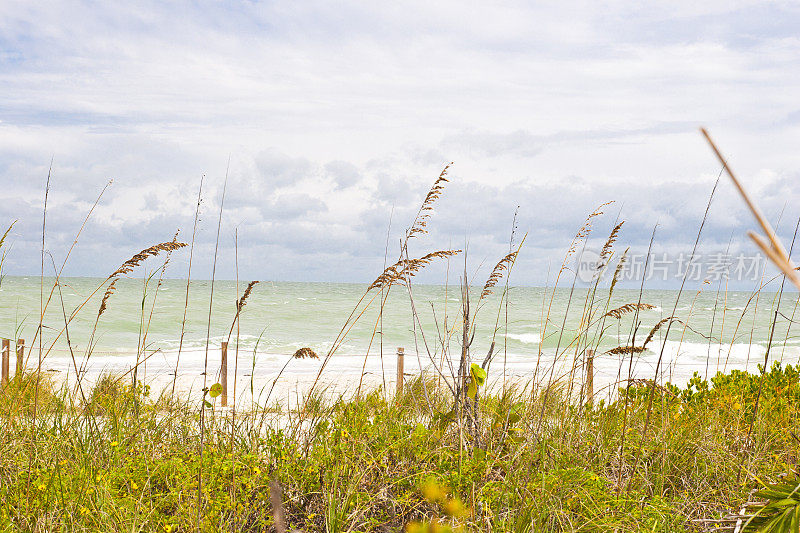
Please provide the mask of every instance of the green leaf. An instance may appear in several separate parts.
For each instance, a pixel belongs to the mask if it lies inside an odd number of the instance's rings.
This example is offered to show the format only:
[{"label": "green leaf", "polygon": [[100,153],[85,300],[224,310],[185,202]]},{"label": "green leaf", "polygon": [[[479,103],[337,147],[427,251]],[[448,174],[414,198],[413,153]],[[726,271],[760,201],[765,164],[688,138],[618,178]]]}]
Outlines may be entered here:
[{"label": "green leaf", "polygon": [[507,416],[508,424],[510,427],[517,423],[522,419],[522,415],[524,411],[524,404],[518,402],[512,405]]},{"label": "green leaf", "polygon": [[456,418],[456,414],[454,410],[451,410],[447,412],[438,412],[434,414],[432,422],[438,429],[443,430],[447,428]]},{"label": "green leaf", "polygon": [[467,395],[472,399],[476,398],[478,386],[483,385],[486,379],[487,375],[486,371],[477,364],[473,363],[470,368],[470,377],[471,377],[467,391]]},{"label": "green leaf", "polygon": [[219,383],[215,383],[210,387],[209,394],[210,397],[215,398],[221,395],[222,391],[222,385]]},{"label": "green leaf", "polygon": [[472,363],[470,370],[471,375],[473,380],[479,385],[483,385],[486,379],[487,375],[486,371],[478,365],[474,363]]},{"label": "green leaf", "polygon": [[467,393],[468,397],[474,400],[477,394],[477,386],[474,379],[471,379],[468,386]]},{"label": "green leaf", "polygon": [[214,406],[209,402],[209,401],[204,399],[203,402],[205,407],[210,408]]}]

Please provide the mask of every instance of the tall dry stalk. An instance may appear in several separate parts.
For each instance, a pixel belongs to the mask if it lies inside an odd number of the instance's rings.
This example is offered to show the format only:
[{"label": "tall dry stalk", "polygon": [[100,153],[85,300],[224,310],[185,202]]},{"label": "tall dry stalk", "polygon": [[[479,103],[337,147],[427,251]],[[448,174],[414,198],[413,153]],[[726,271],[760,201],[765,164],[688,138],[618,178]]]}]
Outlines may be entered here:
[{"label": "tall dry stalk", "polygon": [[[210,334],[212,318],[214,289],[222,218],[230,164],[230,157],[229,157],[221,196],[212,267],[212,274],[210,286],[209,303],[204,360],[203,382],[203,401],[205,399],[205,395],[208,389],[208,357],[210,345]],[[200,402],[200,432],[198,474],[197,505],[197,529],[201,530],[201,521],[203,505],[202,496],[202,468],[205,440],[205,415],[206,409],[204,401]]]},{"label": "tall dry stalk", "polygon": [[765,217],[746,191],[741,183],[732,171],[727,162],[705,128],[701,128],[701,132],[704,136],[744,201],[754,216],[766,236],[766,239],[752,231],[748,231],[748,235],[761,250],[784,274],[794,284],[796,288],[800,289],[800,278],[790,258],[777,235]]},{"label": "tall dry stalk", "polygon": [[[80,238],[91,216],[108,188],[113,184],[113,180],[108,180],[94,201],[84,218],[80,227],[76,233],[70,246],[58,270],[58,277],[61,277],[70,257]],[[56,289],[56,285],[53,285],[47,298],[45,299],[42,314],[46,313],[49,305],[54,295]],[[31,342],[31,346],[35,345],[40,331],[37,329]],[[74,312],[69,316],[74,317],[76,313]],[[90,297],[94,295],[94,291]],[[56,338],[60,337],[60,333]],[[49,178],[48,183],[49,186]]]},{"label": "tall dry stalk", "polygon": [[[47,203],[49,194],[53,160],[51,160],[46,182],[43,206],[42,224],[41,255],[40,294],[40,313],[37,334],[39,346],[38,353],[38,359],[36,375],[36,385],[34,395],[34,403],[32,416],[33,426],[35,429],[36,423],[41,383],[41,372],[43,356],[42,336],[45,307],[44,300],[44,275],[46,223],[47,217]],[[27,492],[29,495],[26,506],[30,506],[30,477],[27,483]],[[29,457],[29,468],[33,460],[33,453]]]},{"label": "tall dry stalk", "polygon": [[191,241],[190,245],[186,284],[184,307],[180,333],[178,351],[176,356],[175,369],[170,397],[174,397],[176,384],[179,368],[179,364],[182,351],[185,334],[185,330],[189,301],[190,286],[193,257],[193,252],[195,243],[200,207],[202,200],[202,193],[203,183],[205,176],[201,175],[196,204]]}]

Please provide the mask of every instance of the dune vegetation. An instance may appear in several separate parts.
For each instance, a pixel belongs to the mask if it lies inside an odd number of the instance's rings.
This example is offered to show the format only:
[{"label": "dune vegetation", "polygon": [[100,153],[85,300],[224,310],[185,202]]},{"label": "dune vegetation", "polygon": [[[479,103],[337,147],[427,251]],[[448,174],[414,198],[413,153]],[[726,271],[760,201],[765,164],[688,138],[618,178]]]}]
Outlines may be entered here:
[{"label": "dune vegetation", "polygon": [[[554,358],[541,358],[529,380],[490,384],[491,372],[498,372],[494,342],[486,354],[472,349],[477,313],[494,313],[501,325],[510,274],[526,239],[512,233],[507,252],[474,291],[465,266],[460,281],[460,304],[441,320],[443,331],[421,331],[412,288],[414,275],[432,262],[464,257],[461,250],[443,249],[411,258],[408,243],[425,233],[436,201],[448,183],[446,167],[434,184],[404,236],[398,258],[369,285],[325,355],[302,349],[292,357],[320,357],[320,372],[336,366],[336,352],[366,307],[383,305],[390,290],[408,292],[412,321],[430,370],[409,380],[401,392],[359,386],[353,394],[335,396],[316,384],[296,405],[254,404],[221,408],[220,385],[209,380],[200,395],[183,396],[173,387],[154,391],[135,374],[107,375],[92,385],[57,383],[43,371],[41,342],[38,359],[0,388],[0,527],[9,531],[397,531],[420,532],[475,531],[797,531],[800,508],[798,472],[800,385],[798,367],[770,362],[768,350],[758,374],[733,370],[705,379],[698,375],[680,387],[654,379],[632,379],[629,362],[689,320],[674,313],[641,332],[638,316],[649,304],[642,300],[611,308],[610,302],[625,255],[615,250],[623,223],[615,223],[602,248],[594,282],[570,311],[582,317],[579,331],[560,332],[555,311],[544,302],[544,323],[559,340]],[[59,330],[72,348],[68,328],[78,313],[96,312],[95,324],[113,300],[115,281],[159,257],[163,262],[147,279],[160,279],[171,254],[187,246],[176,238],[145,249],[121,265],[94,292],[102,297],[99,310],[65,309]],[[587,365],[605,328],[626,319],[631,335],[611,352],[622,356],[618,383],[608,398],[593,397]],[[604,209],[601,205],[576,232],[552,287],[575,286],[575,273],[569,267]],[[42,287],[42,305],[60,306],[58,269],[53,287]],[[232,331],[249,298],[258,297],[252,281],[238,299]],[[783,272],[792,264],[773,240],[770,257]],[[74,354],[76,371],[91,355],[92,338],[85,353]],[[500,308],[488,308],[490,294],[499,295]],[[566,362],[567,373],[555,372],[556,361]]]}]

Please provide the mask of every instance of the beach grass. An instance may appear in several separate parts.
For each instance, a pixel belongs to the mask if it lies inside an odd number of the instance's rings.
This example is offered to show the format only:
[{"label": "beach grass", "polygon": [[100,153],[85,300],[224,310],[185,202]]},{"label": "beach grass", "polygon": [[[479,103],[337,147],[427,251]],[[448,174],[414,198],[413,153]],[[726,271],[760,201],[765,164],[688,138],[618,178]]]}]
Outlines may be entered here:
[{"label": "beach grass", "polygon": [[[495,339],[507,324],[509,279],[526,236],[517,240],[514,220],[507,249],[484,282],[473,288],[467,254],[459,249],[437,249],[416,257],[409,254],[409,241],[426,235],[433,207],[448,182],[446,167],[435,181],[401,241],[399,256],[366,289],[324,355],[305,347],[289,357],[272,386],[293,358],[319,358],[319,370],[312,384],[296,402],[241,405],[222,409],[219,384],[211,381],[208,364],[214,292],[211,282],[202,391],[188,394],[175,388],[181,359],[178,349],[172,386],[152,391],[137,371],[148,359],[145,345],[161,281],[171,254],[187,245],[174,238],[136,253],[67,314],[55,263],[53,287],[45,287],[43,258],[39,328],[27,354],[38,354],[37,362],[0,389],[0,529],[11,531],[323,531],[328,532],[383,531],[434,532],[465,531],[797,531],[800,518],[797,421],[800,414],[800,378],[796,367],[770,363],[770,348],[789,339],[774,337],[784,285],[773,298],[775,310],[762,366],[753,374],[736,370],[675,385],[664,381],[663,350],[674,324],[685,333],[695,302],[686,316],[676,316],[686,281],[685,275],[670,313],[643,331],[639,314],[654,307],[644,300],[644,277],[637,301],[611,307],[612,297],[626,254],[613,250],[624,222],[615,220],[603,247],[589,290],[575,291],[578,276],[571,267],[608,202],[593,211],[575,234],[542,304],[541,337],[556,345],[546,354],[541,340],[531,377],[506,380]],[[407,382],[400,393],[360,382],[347,396],[328,392],[320,378],[326,369],[335,371],[335,357],[356,322],[378,308],[364,365],[374,343],[380,343],[384,307],[391,289],[407,292],[416,352],[428,370]],[[126,375],[104,375],[92,385],[83,381],[102,313],[112,304],[116,281],[158,255],[164,263],[145,277],[145,290],[158,275],[150,310],[142,304],[136,364]],[[422,326],[413,289],[413,276],[432,262],[463,260],[456,309],[437,318],[435,331]],[[78,380],[68,385],[49,379],[44,361],[58,339],[67,344]],[[617,378],[602,398],[591,393],[590,361],[608,354],[619,359]],[[69,326],[95,296],[103,294],[84,353],[76,352]],[[652,379],[633,376],[633,361],[657,338],[662,343]],[[495,324],[487,354],[473,348],[478,313],[491,313]],[[49,345],[42,346],[45,309],[60,302],[64,320]],[[733,339],[744,334],[746,313],[756,313],[762,291],[770,283],[763,275],[734,328]],[[770,227],[763,225],[780,270],[792,281],[794,268]],[[239,295],[237,278],[236,312],[227,339],[240,334],[239,318],[257,282],[250,281]],[[619,346],[598,354],[604,333],[612,327],[621,334]],[[696,251],[716,187],[715,183],[691,254]],[[566,306],[554,307],[556,290],[569,290]],[[580,317],[578,329],[565,328],[570,312]],[[499,306],[489,310],[487,297],[494,292]],[[219,207],[217,247],[225,197]],[[185,309],[179,337],[183,345],[186,318]],[[600,286],[606,272],[613,272],[608,286]],[[42,240],[44,257],[46,198]]]},{"label": "beach grass", "polygon": [[[454,416],[451,393],[429,378],[426,385],[434,410],[423,399],[421,377],[407,385],[404,395],[392,398],[379,389],[351,398],[319,398],[304,408],[240,412],[207,407],[203,455],[199,455],[199,402],[153,397],[145,386],[121,385],[109,375],[89,393],[89,405],[64,392],[43,386],[36,421],[31,416],[32,400],[30,375],[6,388],[0,400],[2,435],[0,443],[0,524],[7,530],[52,531],[276,531],[271,492],[279,486],[283,528],[307,531],[573,531],[657,531],[704,530],[736,524],[730,517],[759,485],[754,479],[774,480],[791,473],[797,462],[798,443],[794,434],[800,412],[800,385],[796,368],[774,366],[768,373],[761,408],[749,431],[750,418],[759,388],[760,376],[737,371],[705,381],[697,377],[685,387],[658,387],[649,439],[640,440],[647,413],[649,384],[637,384],[622,390],[618,400],[583,409],[565,397],[563,388],[554,389],[543,406],[541,394],[522,386],[485,394],[477,408],[478,428],[468,429]],[[627,424],[628,444],[622,451],[620,437],[623,424]],[[535,424],[544,408],[544,424]]]}]

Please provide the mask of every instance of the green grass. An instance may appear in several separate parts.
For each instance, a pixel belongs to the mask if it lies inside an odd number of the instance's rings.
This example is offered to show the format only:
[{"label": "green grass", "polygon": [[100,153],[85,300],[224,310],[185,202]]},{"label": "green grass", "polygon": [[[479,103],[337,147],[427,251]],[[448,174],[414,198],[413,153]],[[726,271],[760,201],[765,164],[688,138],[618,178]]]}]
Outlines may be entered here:
[{"label": "green grass", "polygon": [[[792,436],[800,409],[800,388],[796,369],[775,367],[766,374],[760,409],[748,441],[748,431],[760,377],[740,372],[717,376],[709,383],[695,378],[686,389],[657,389],[648,437],[641,439],[649,390],[646,384],[623,391],[619,401],[585,410],[556,392],[549,394],[543,424],[541,397],[519,389],[480,398],[477,431],[450,412],[452,394],[427,383],[435,414],[431,415],[419,380],[408,385],[406,395],[394,401],[377,390],[357,398],[311,402],[305,411],[258,411],[209,417],[200,454],[199,401],[181,403],[151,397],[146,387],[125,387],[106,376],[82,402],[42,381],[35,425],[32,413],[34,374],[13,382],[1,393],[0,488],[0,525],[4,530],[71,531],[273,531],[270,480],[280,483],[288,526],[306,531],[448,531],[672,531],[701,528],[693,519],[716,519],[738,509],[755,487],[796,469],[798,443]],[[628,436],[620,451],[623,422]]]}]

